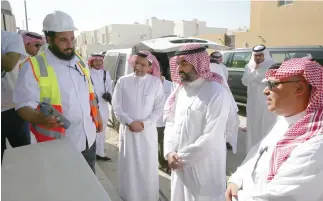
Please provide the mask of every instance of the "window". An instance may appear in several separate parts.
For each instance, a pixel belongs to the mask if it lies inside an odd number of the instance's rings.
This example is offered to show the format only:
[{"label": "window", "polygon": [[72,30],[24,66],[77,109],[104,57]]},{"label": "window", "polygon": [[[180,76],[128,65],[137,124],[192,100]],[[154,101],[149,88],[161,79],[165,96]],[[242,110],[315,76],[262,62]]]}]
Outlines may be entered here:
[{"label": "window", "polygon": [[105,44],[105,34],[103,34],[101,35],[102,39],[102,44]]},{"label": "window", "polygon": [[286,60],[290,59],[290,56],[288,52],[270,52],[271,56],[275,62],[280,63],[284,62]]},{"label": "window", "polygon": [[103,64],[104,64],[104,69],[108,71],[110,73],[111,79],[115,81],[117,66],[118,65],[119,53],[115,52],[111,52],[109,53],[105,56]]},{"label": "window", "polygon": [[252,54],[251,51],[249,52],[235,52],[233,56],[231,61],[231,65],[227,66],[229,67],[236,68],[245,68],[246,64],[248,63],[250,59]]},{"label": "window", "polygon": [[279,6],[283,6],[293,4],[294,1],[292,0],[278,0],[277,6],[278,5]]},{"label": "window", "polygon": [[272,57],[275,62],[283,62],[289,59],[295,58],[312,57],[318,62],[318,63],[323,64],[323,51],[296,51],[290,50],[292,51],[279,51],[273,52],[275,51],[270,51],[270,53]]},{"label": "window", "polygon": [[126,59],[127,55],[125,54],[120,53],[118,61],[118,63],[116,71],[116,81],[122,76],[124,76],[125,70]]},{"label": "window", "polygon": [[224,52],[223,54],[222,52],[223,61],[222,62],[227,66],[229,66],[229,62],[232,55],[232,52]]}]

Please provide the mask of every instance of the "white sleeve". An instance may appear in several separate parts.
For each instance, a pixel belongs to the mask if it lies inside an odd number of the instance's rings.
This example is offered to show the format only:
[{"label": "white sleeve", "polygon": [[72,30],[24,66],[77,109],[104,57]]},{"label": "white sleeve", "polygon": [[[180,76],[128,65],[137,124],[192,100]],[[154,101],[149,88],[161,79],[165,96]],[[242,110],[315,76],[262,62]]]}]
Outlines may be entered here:
[{"label": "white sleeve", "polygon": [[117,82],[112,98],[112,106],[116,117],[120,123],[129,125],[134,121],[123,111],[123,107],[122,105],[124,100],[123,99],[123,82],[121,77]]},{"label": "white sleeve", "polygon": [[154,108],[151,114],[143,121],[144,125],[144,127],[150,126],[152,123],[156,123],[157,121],[160,117],[163,111],[164,105],[164,89],[161,81],[159,81],[154,101]]},{"label": "white sleeve", "polygon": [[33,72],[31,65],[29,61],[26,61],[23,65],[21,69],[19,71],[17,80],[13,95],[13,100],[16,106],[15,109],[17,110],[23,107],[28,106],[32,107],[32,108],[36,109],[39,103],[40,99],[40,92],[39,87]]},{"label": "white sleeve", "polygon": [[247,66],[249,65],[246,65],[245,70],[243,76],[241,80],[243,85],[247,86],[253,82],[258,76],[259,75],[258,70],[253,70],[253,71]]},{"label": "white sleeve", "polygon": [[228,183],[233,183],[237,185],[240,189],[242,187],[243,181],[245,177],[245,175],[248,175],[248,172],[251,172],[257,159],[259,147],[261,143],[261,141],[251,148],[246,157],[242,163],[237,169],[231,176],[228,181]]},{"label": "white sleeve", "polygon": [[106,83],[105,83],[107,91],[107,93],[108,91],[111,95],[113,91],[112,85],[112,82],[111,77],[108,71],[106,71]]},{"label": "white sleeve", "polygon": [[288,159],[282,164],[273,180],[269,182],[261,192],[254,191],[251,196],[239,197],[239,201],[257,201],[280,200],[303,201],[307,200],[316,201],[321,201],[323,197],[323,192],[322,188],[323,182],[323,135],[321,134],[297,146],[291,153]]},{"label": "white sleeve", "polygon": [[[168,154],[176,151],[175,145],[173,143],[173,138],[175,135],[176,137],[174,128],[175,122],[175,120],[173,115],[169,115],[168,117],[167,115],[166,121],[164,133],[164,145],[163,143],[164,151],[164,156],[167,161],[167,157],[166,157]],[[167,99],[165,106],[165,108],[168,101]],[[169,96],[168,99],[170,98]]]},{"label": "white sleeve", "polygon": [[23,40],[21,35],[14,33],[10,33],[9,38],[7,42],[6,50],[6,54],[8,52],[13,52],[21,54],[21,56],[26,57],[24,56],[28,56],[27,55],[24,44]]},{"label": "white sleeve", "polygon": [[186,167],[194,165],[197,161],[207,157],[209,152],[216,148],[213,143],[219,138],[224,138],[225,135],[226,125],[230,108],[230,102],[228,94],[223,87],[223,90],[219,90],[215,93],[207,107],[206,115],[205,120],[205,126],[203,132],[199,138],[195,141],[184,148],[178,150],[178,154],[181,158]]}]

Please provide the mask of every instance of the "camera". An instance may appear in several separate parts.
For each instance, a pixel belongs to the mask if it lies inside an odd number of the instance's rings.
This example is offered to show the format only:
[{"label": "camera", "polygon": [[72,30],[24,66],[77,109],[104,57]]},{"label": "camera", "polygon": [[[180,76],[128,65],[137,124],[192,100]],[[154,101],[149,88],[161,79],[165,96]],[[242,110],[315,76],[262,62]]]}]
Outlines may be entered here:
[{"label": "camera", "polygon": [[102,97],[103,99],[108,102],[111,103],[112,97],[110,93],[106,92],[102,95]]}]

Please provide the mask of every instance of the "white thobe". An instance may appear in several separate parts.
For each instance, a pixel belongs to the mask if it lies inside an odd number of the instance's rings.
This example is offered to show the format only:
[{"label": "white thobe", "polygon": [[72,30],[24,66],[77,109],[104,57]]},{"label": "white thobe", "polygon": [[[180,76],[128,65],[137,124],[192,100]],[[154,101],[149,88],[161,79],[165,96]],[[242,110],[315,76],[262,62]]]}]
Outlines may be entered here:
[{"label": "white thobe", "polygon": [[[163,102],[166,102],[167,98],[168,98],[172,91],[173,86],[172,82],[169,81],[164,78],[163,82],[164,94],[164,98],[165,96],[164,100],[166,100]],[[163,112],[158,120],[157,119],[156,125],[158,128],[161,127],[165,127],[166,122],[164,116]]]},{"label": "white thobe", "polygon": [[[86,149],[86,139],[88,143],[88,147],[92,146],[96,138],[96,127],[90,114],[90,106],[88,82],[85,78],[85,76],[80,68],[76,64],[79,58],[75,57],[71,61],[59,60],[48,48],[45,52],[46,59],[48,63],[55,70],[61,96],[63,115],[71,122],[71,126],[67,129],[65,131],[66,136],[71,139],[71,140],[80,152]],[[22,107],[29,106],[36,110],[40,100],[40,92],[38,84],[34,76],[30,62],[26,62],[20,70],[18,76],[13,98],[17,110]],[[74,67],[77,66],[77,71]]]},{"label": "white thobe", "polygon": [[[133,74],[121,77],[118,81],[114,90],[112,101],[112,105],[116,116],[120,122],[119,137],[119,171],[120,197],[125,201],[157,201],[159,197],[158,157],[158,144],[156,122],[163,111],[164,101],[164,91],[160,77],[155,77],[149,74],[143,77],[139,77]],[[134,121],[142,121],[144,124],[144,130],[139,133],[135,133],[131,132],[126,124],[130,125]]]},{"label": "white thobe", "polygon": [[171,201],[223,201],[226,185],[226,143],[225,134],[226,124],[230,108],[230,98],[228,93],[220,83],[207,81],[200,77],[198,80],[186,85],[177,92],[175,107],[175,114],[167,117],[164,142],[165,157],[172,152],[177,152],[182,159],[184,164],[184,168],[172,171],[171,182]]},{"label": "white thobe", "polygon": [[98,98],[99,104],[99,108],[102,119],[103,125],[103,129],[101,133],[98,133],[96,140],[96,154],[102,157],[106,156],[105,155],[104,151],[105,139],[105,135],[109,118],[109,106],[108,102],[103,99],[102,96],[105,92],[112,94],[111,78],[109,72],[106,71],[106,79],[105,83],[103,79],[104,77],[104,71],[103,69],[97,70],[94,68],[90,69],[91,73],[91,77],[94,87],[95,92]]},{"label": "white thobe", "polygon": [[228,92],[230,94],[231,102],[230,110],[226,128],[226,138],[227,142],[231,144],[233,153],[236,153],[237,149],[238,130],[240,125],[240,122],[238,114],[237,114],[239,110],[233,96],[226,79],[228,79],[224,77],[228,75],[225,74],[229,72],[228,71],[225,65],[221,63],[222,64],[211,63],[210,66],[210,70],[220,75],[224,78],[223,80],[223,84],[225,88]]},{"label": "white thobe", "polygon": [[266,86],[262,81],[265,77],[266,72],[272,63],[266,61],[260,64],[260,68],[256,70],[252,70],[246,65],[244,74],[242,78],[242,83],[248,87],[247,92],[247,106],[246,110],[247,114],[247,125],[246,148],[246,153],[263,138],[268,132],[271,128],[275,122],[276,118],[275,114],[268,111],[267,103],[266,97],[263,92]]},{"label": "white thobe", "polygon": [[[274,148],[277,143],[290,127],[306,115],[306,111],[290,117],[278,117],[276,123],[270,132],[264,139],[251,149],[243,163],[231,177],[228,181],[235,184],[242,190],[238,190],[238,201],[323,201],[323,192],[322,188],[323,182],[323,133],[305,142],[298,145],[292,151],[288,159],[281,165],[272,181],[268,182],[267,178],[269,171],[270,164]],[[264,151],[262,155],[260,155],[260,151],[265,149],[267,146],[267,151]],[[255,164],[258,159],[258,165]]]},{"label": "white thobe", "polygon": [[22,37],[19,34],[2,30],[1,33],[1,53],[5,54],[9,52],[13,52],[21,54],[20,59],[14,68],[11,72],[6,72],[5,76],[1,78],[1,112],[9,110],[14,108],[15,106],[14,102],[13,101],[13,94],[18,74],[19,68],[19,64],[24,61],[28,54],[26,53]]}]

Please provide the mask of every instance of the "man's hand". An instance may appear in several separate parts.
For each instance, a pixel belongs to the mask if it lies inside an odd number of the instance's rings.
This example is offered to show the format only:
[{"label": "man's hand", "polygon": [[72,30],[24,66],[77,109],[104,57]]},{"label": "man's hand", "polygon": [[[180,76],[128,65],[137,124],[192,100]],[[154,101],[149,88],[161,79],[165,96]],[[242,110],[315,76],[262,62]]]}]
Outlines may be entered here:
[{"label": "man's hand", "polygon": [[44,116],[40,121],[40,125],[42,125],[49,129],[52,128],[62,127],[63,123],[59,121],[61,120],[60,119],[59,117],[51,116]]},{"label": "man's hand", "polygon": [[38,124],[45,126],[47,128],[53,128],[62,127],[63,123],[61,122],[60,121],[59,117],[51,116],[46,116],[38,111],[28,106],[24,106],[26,107],[21,108],[16,111],[19,116],[23,119],[31,123]]},{"label": "man's hand", "polygon": [[9,72],[13,70],[18,62],[20,58],[21,54],[14,52],[9,52],[5,54],[1,54],[1,69],[7,72]]},{"label": "man's hand", "polygon": [[183,167],[185,165],[182,163],[182,159],[178,156],[178,154],[174,152],[173,153],[169,153],[167,156],[168,162],[169,167],[172,169],[179,169]]},{"label": "man's hand", "polygon": [[237,198],[238,189],[239,189],[237,185],[233,183],[229,183],[227,187],[226,194],[225,192],[226,201],[232,201],[232,197],[235,197],[237,200],[238,196]]},{"label": "man's hand", "polygon": [[129,130],[132,132],[142,132],[144,130],[144,126],[143,122],[139,121],[136,121],[132,122],[129,126]]}]

